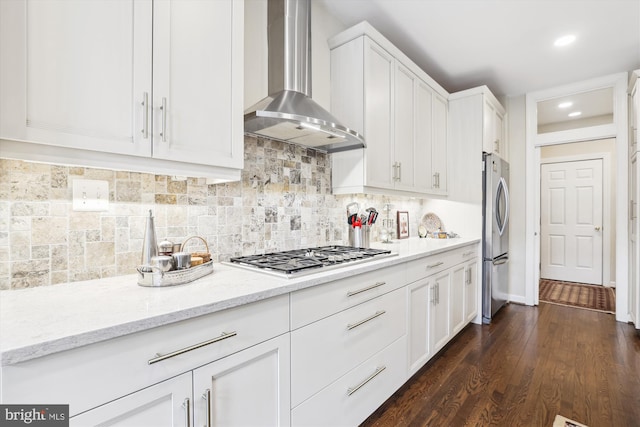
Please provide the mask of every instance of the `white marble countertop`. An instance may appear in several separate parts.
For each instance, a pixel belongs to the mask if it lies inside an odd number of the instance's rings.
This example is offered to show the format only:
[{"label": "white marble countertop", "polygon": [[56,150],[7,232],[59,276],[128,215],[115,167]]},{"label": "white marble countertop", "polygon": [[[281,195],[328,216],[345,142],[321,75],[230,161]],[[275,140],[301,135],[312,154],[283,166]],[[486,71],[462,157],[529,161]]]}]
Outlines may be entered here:
[{"label": "white marble countertop", "polygon": [[424,239],[412,238],[387,244],[375,243],[373,247],[389,249],[399,255],[290,279],[278,277],[223,264],[214,264],[214,273],[191,283],[172,287],[150,288],[137,286],[137,275],[131,275],[18,290],[0,291],[0,360],[2,365],[8,365],[167,324],[245,304],[350,276],[409,261],[478,242],[480,239]]}]

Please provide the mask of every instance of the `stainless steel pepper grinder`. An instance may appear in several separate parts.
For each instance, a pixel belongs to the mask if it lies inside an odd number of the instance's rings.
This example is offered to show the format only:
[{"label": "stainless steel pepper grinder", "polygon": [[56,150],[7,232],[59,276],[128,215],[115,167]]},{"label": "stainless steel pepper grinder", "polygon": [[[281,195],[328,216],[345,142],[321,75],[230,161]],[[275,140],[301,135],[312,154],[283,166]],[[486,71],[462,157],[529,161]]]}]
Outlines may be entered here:
[{"label": "stainless steel pepper grinder", "polygon": [[144,267],[151,266],[151,258],[158,255],[158,251],[157,242],[154,223],[154,218],[151,210],[149,210],[149,216],[147,217],[144,237],[143,242],[141,265]]}]

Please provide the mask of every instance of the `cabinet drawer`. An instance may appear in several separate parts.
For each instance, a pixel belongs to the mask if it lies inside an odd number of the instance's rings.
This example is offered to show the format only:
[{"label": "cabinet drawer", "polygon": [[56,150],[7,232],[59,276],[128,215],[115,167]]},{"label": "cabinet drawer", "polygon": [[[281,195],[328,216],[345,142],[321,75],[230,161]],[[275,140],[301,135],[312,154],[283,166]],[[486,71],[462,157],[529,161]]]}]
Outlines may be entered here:
[{"label": "cabinet drawer", "polygon": [[302,290],[291,294],[291,329],[294,330],[313,322],[354,306],[400,287],[406,284],[403,266],[398,265],[358,275],[319,286]]},{"label": "cabinet drawer", "polygon": [[297,407],[292,410],[292,426],[356,426],[363,421],[404,383],[407,377],[406,368],[406,336],[404,336],[351,371]]},{"label": "cabinet drawer", "polygon": [[422,259],[412,261],[407,263],[406,274],[406,278],[408,283],[427,277],[445,270],[463,262],[470,260],[478,254],[478,245],[475,244],[455,249],[450,251],[422,258]]},{"label": "cabinet drawer", "polygon": [[406,333],[406,289],[402,288],[369,301],[292,332],[291,337],[292,407],[296,406],[382,349]]},{"label": "cabinet drawer", "polygon": [[[264,341],[288,331],[288,295],[281,296],[113,339],[9,366],[2,367],[2,398],[4,403],[45,402],[49,403],[70,404],[70,415],[74,415],[124,395],[159,382]],[[172,357],[152,363],[157,354],[166,355],[177,353]],[[224,338],[188,351],[181,351],[217,338]],[[226,339],[222,333],[230,334]]]}]

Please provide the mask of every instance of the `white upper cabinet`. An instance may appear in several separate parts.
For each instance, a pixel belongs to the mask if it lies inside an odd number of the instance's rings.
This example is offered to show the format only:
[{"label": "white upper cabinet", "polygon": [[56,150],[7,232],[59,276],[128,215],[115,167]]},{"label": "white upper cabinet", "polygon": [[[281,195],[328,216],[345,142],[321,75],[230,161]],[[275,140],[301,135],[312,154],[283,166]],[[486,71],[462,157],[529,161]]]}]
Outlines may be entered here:
[{"label": "white upper cabinet", "polygon": [[243,84],[243,1],[147,0],[71,0],[21,1],[9,0],[0,3],[1,72],[0,88],[2,92],[0,130],[3,152],[12,157],[57,162],[62,159],[71,164],[174,174],[192,172],[189,176],[238,177],[243,164],[242,88]]},{"label": "white upper cabinet", "polygon": [[151,156],[151,146],[143,131],[146,127],[143,100],[151,100],[152,1],[106,1],[53,0],[49,1],[2,1],[0,33],[4,43],[0,55],[2,71],[2,119],[0,123],[0,137],[5,138],[75,148],[144,156]]},{"label": "white upper cabinet", "polygon": [[482,203],[482,151],[496,153],[501,157],[506,159],[507,151],[505,123],[505,110],[486,86],[482,86],[451,94],[449,98],[449,129],[448,146],[449,150],[448,159],[449,173],[457,178],[448,183],[448,189],[449,199],[459,201],[477,203]]},{"label": "white upper cabinet", "polygon": [[631,82],[629,90],[630,95],[629,110],[629,120],[630,132],[629,136],[630,156],[633,156],[638,150],[638,140],[639,132],[638,128],[640,125],[640,92],[639,88],[640,84],[640,70],[635,70],[631,75]]},{"label": "white upper cabinet", "polygon": [[365,21],[329,40],[331,51],[331,112],[349,127],[364,135],[366,148],[332,154],[333,189],[335,194],[396,190],[403,193],[434,194],[447,194],[447,92]]},{"label": "white upper cabinet", "polygon": [[505,124],[505,110],[497,101],[494,96],[485,96],[483,111],[483,151],[496,154],[502,158],[508,161],[507,152],[507,146],[504,136],[506,133],[504,128]]},{"label": "white upper cabinet", "polygon": [[153,156],[162,159],[229,167],[241,168],[243,164],[243,104],[242,89],[243,83],[242,62],[238,63],[243,47],[241,35],[236,29],[239,24],[242,28],[242,10],[240,1],[154,0],[153,93]]}]

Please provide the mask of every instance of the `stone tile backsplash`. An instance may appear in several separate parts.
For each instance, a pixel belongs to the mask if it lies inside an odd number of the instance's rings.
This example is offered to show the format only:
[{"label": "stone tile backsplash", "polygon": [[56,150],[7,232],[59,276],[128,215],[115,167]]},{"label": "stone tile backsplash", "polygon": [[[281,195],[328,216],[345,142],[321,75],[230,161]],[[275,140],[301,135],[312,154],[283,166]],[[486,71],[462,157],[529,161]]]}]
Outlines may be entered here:
[{"label": "stone tile backsplash", "polygon": [[[394,204],[393,218],[397,209],[410,211],[411,235],[415,235],[422,212],[423,200],[372,195],[331,195],[330,156],[324,153],[280,142],[246,137],[245,142],[245,165],[241,182],[209,185],[201,178],[185,178],[91,168],[73,167],[0,159],[0,289],[14,289],[132,274],[140,261],[145,222],[149,209],[154,212],[157,238],[180,242],[196,234],[206,239],[215,261],[224,261],[234,256],[330,244],[346,244],[348,239],[345,206],[352,201],[359,201],[362,207],[375,206],[380,212],[384,203]],[[109,184],[109,210],[104,212],[80,212],[72,210],[72,188],[74,179],[106,180]],[[372,236],[375,240],[384,215],[382,211]],[[198,239],[191,239],[189,243],[199,244]]]}]

